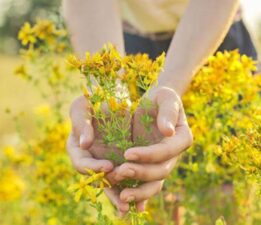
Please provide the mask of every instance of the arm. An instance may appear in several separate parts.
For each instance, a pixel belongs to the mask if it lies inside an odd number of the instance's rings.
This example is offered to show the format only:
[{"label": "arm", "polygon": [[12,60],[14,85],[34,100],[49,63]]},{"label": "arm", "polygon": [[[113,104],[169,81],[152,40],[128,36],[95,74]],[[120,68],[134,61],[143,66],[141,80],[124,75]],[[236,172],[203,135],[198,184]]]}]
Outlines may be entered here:
[{"label": "arm", "polygon": [[[116,46],[118,50],[122,53],[124,52],[123,35],[119,12],[117,8],[116,0],[63,0],[63,5],[64,15],[71,37],[74,50],[82,56],[88,51],[94,53],[101,49],[105,43],[110,42]],[[94,159],[90,151],[96,151],[96,147],[100,150],[103,147],[93,141],[98,139],[94,135],[97,131],[97,127],[93,126],[92,122],[92,118],[88,117],[90,109],[86,100],[85,97],[78,97],[72,104],[70,114],[72,125],[72,131],[67,143],[68,152],[74,166],[79,172],[84,173],[86,168],[94,170],[107,172],[113,170],[113,164],[107,160]],[[118,192],[114,188],[105,190],[112,203],[117,206],[118,210],[126,212],[129,208],[128,204],[121,201]]]},{"label": "arm", "polygon": [[165,70],[161,75],[159,79],[159,86],[165,86],[173,89],[180,95],[182,95],[191,81],[193,76],[206,61],[209,56],[214,53],[224,38],[232,22],[239,4],[239,0],[191,0],[185,13],[179,25],[171,43],[166,59]]},{"label": "arm", "polygon": [[116,0],[63,0],[63,6],[64,16],[70,33],[72,38],[72,43],[75,50],[77,52],[81,55],[84,55],[87,50],[93,53],[101,49],[104,44],[110,42],[115,45],[120,52],[124,54],[123,34],[122,27],[118,5]]},{"label": "arm", "polygon": [[[180,97],[184,92],[191,81],[193,76],[197,71],[205,62],[209,55],[213,54],[224,37],[228,30],[238,5],[238,0],[191,0],[186,12],[182,20],[172,41],[167,57],[165,67],[165,71],[160,75],[158,85],[150,90],[149,96],[153,103],[158,105],[158,113],[155,119],[157,122],[157,127],[163,137],[161,142],[147,146],[130,148],[125,153],[125,158],[130,161],[113,170],[112,175],[117,182],[127,178],[134,178],[148,182],[136,188],[123,190],[120,196],[123,201],[127,201],[132,196],[137,202],[142,203],[153,195],[159,192],[162,186],[162,182],[158,182],[166,178],[174,167],[176,163],[178,155],[192,144],[192,136],[186,118]],[[138,135],[143,132],[140,126],[139,114],[135,114],[133,127],[134,131],[133,134]],[[156,131],[152,136],[156,139],[158,134]],[[135,175],[127,172],[130,170],[134,171]]]}]

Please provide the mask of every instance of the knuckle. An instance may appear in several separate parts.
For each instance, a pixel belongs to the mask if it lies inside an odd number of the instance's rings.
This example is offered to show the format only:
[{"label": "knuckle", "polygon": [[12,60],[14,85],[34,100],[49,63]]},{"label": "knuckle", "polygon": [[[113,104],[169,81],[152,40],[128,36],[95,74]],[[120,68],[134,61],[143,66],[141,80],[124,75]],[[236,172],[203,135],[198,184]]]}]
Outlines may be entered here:
[{"label": "knuckle", "polygon": [[133,164],[131,163],[127,163],[129,162],[122,164],[120,167],[119,173],[122,174],[123,174],[129,169],[134,169],[135,168]]},{"label": "knuckle", "polygon": [[127,162],[121,165],[121,167],[122,171],[126,170],[126,169],[134,167],[133,166],[133,164],[128,162]]},{"label": "knuckle", "polygon": [[135,177],[141,179],[145,178],[146,176],[146,172],[145,168],[141,165],[136,164],[132,163],[125,163],[124,165],[123,163],[121,170],[123,171],[127,171],[125,170],[130,169],[134,171],[135,173]]}]

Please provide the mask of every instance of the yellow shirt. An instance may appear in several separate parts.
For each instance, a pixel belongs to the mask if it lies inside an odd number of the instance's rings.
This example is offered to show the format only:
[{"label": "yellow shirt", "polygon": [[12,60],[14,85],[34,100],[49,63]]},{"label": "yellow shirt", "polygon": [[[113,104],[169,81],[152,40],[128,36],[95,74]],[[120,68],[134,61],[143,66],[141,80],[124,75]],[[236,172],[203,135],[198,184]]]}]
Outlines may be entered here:
[{"label": "yellow shirt", "polygon": [[189,0],[118,0],[120,5],[122,19],[127,22],[140,32],[145,33],[150,33],[174,31],[177,25],[185,10]]}]

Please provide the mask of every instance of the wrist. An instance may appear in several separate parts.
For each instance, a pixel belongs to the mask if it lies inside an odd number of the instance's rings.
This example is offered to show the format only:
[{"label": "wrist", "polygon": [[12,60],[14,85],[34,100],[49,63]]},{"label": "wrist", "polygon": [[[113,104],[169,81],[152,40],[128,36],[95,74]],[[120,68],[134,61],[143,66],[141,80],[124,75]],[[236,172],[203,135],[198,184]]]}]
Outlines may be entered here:
[{"label": "wrist", "polygon": [[177,66],[173,67],[175,66],[171,67],[166,65],[165,68],[165,69],[160,75],[158,79],[158,85],[156,86],[163,87],[167,87],[174,90],[179,97],[182,97],[190,83],[191,82],[192,76],[194,73],[188,70],[188,68],[177,68]]}]

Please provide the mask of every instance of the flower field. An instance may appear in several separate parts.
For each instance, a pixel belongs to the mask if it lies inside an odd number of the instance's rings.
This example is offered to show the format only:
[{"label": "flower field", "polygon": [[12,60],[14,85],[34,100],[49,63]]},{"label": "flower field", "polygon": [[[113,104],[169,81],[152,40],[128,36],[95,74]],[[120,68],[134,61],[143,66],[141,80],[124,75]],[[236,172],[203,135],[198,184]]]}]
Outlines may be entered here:
[{"label": "flower field", "polygon": [[[110,186],[103,173],[87,170],[87,175],[81,175],[74,170],[66,151],[66,143],[71,127],[68,117],[68,107],[72,99],[82,94],[89,99],[94,110],[95,119],[107,121],[114,117],[114,123],[105,122],[100,125],[105,132],[103,142],[108,145],[114,145],[123,150],[136,144],[146,145],[144,138],[129,142],[128,126],[124,131],[122,120],[126,118],[125,111],[134,112],[139,105],[143,105],[145,112],[149,104],[140,100],[142,91],[147,91],[156,80],[164,61],[164,55],[160,56],[154,62],[144,55],[122,57],[113,46],[109,45],[95,55],[86,54],[86,58],[80,60],[72,54],[66,31],[63,27],[55,26],[51,21],[39,20],[35,25],[25,24],[18,37],[23,45],[19,59],[4,58],[1,93],[0,156],[0,224],[30,225],[93,225],[125,225],[129,224],[158,225],[261,225],[261,101],[260,97],[261,77],[257,75],[255,62],[236,51],[219,53],[209,58],[208,62],[196,75],[183,99],[185,109],[194,138],[194,143],[182,156],[177,166],[165,181],[163,190],[160,194],[149,201],[145,213],[136,213],[135,206],[125,218],[117,218],[114,208],[104,194],[103,189]],[[116,79],[121,80],[130,96],[117,95]],[[109,105],[109,115],[101,113],[101,106],[105,102]],[[151,125],[151,117],[147,114],[143,119],[145,129]],[[122,158],[110,153],[109,158],[116,163],[122,163]],[[94,87],[88,77],[93,74],[99,86]],[[134,185],[132,180],[121,185]],[[127,72],[121,76],[119,72],[122,68]],[[15,134],[7,136],[13,129]]]}]

